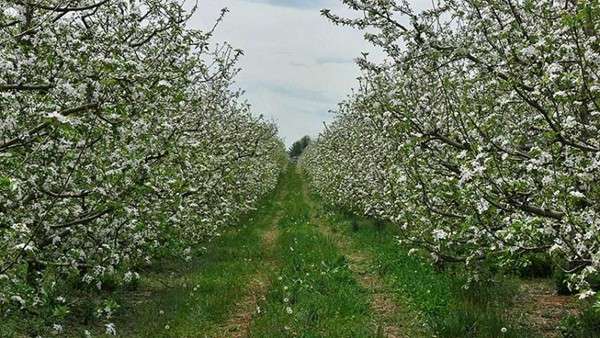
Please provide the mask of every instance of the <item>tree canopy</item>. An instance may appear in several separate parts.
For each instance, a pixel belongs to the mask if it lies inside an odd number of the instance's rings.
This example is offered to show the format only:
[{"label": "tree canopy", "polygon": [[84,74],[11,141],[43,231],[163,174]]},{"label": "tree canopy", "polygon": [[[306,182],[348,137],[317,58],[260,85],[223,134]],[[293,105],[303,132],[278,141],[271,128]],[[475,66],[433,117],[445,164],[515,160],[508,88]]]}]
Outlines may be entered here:
[{"label": "tree canopy", "polygon": [[297,158],[301,155],[311,142],[311,139],[308,135],[303,137],[299,140],[294,142],[288,151],[290,157],[293,158]]},{"label": "tree canopy", "polygon": [[434,8],[418,13],[405,1],[344,0],[345,5],[361,13],[353,18],[345,18],[326,10],[322,13],[335,23],[365,30],[365,37],[387,53],[386,61],[378,64],[360,59],[363,75],[356,93],[339,105],[336,120],[304,156],[303,165],[312,178],[315,189],[329,201],[368,215],[393,222],[403,229],[403,240],[418,250],[426,250],[436,262],[459,262],[470,270],[474,281],[481,278],[486,266],[502,266],[527,263],[528,254],[538,252],[550,254],[569,276],[569,286],[591,296],[589,280],[600,268],[600,140],[600,3],[596,1],[460,1],[450,0],[436,1]]},{"label": "tree canopy", "polygon": [[[0,309],[2,315],[22,311],[32,313],[43,311],[45,320],[59,322],[72,301],[62,287],[66,281],[78,281],[85,287],[103,289],[106,283],[127,284],[137,280],[139,268],[161,255],[172,254],[188,260],[191,247],[218,235],[222,228],[253,208],[260,197],[275,187],[285,153],[274,125],[257,117],[231,84],[237,72],[236,62],[241,52],[225,44],[214,45],[210,39],[213,32],[190,29],[187,24],[196,8],[188,10],[182,1],[129,0],[125,1],[57,0],[30,1],[0,0],[0,179]],[[110,310],[99,309],[100,320],[110,319]]]}]

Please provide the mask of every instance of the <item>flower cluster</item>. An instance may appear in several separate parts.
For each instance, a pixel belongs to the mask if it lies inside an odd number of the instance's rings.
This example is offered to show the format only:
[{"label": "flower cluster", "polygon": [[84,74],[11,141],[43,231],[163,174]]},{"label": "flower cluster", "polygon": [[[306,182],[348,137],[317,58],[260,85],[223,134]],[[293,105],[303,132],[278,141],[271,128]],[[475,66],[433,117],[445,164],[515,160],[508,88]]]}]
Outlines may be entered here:
[{"label": "flower cluster", "polygon": [[274,125],[252,114],[249,106],[232,87],[239,52],[226,45],[213,45],[209,39],[213,32],[190,29],[186,24],[196,9],[187,10],[183,1],[129,0],[125,1],[79,0],[72,1],[46,0],[34,1],[2,0],[0,7],[0,311],[26,310],[54,302],[65,276],[100,290],[107,279],[129,283],[140,278],[135,269],[160,254],[177,253],[189,260],[191,246],[213,236],[243,213],[252,210],[259,198],[275,187],[285,154]]},{"label": "flower cluster", "polygon": [[357,19],[340,17],[326,10],[322,13],[336,23],[364,29],[366,38],[387,53],[386,61],[377,65],[364,58],[357,60],[364,74],[355,93],[339,106],[336,120],[308,150],[301,162],[312,179],[313,186],[327,201],[402,226],[404,241],[428,250],[437,262],[462,262],[476,276],[486,261],[508,265],[532,252],[545,252],[555,257],[558,265],[568,273],[571,287],[583,290],[589,289],[589,278],[600,266],[600,70],[600,4],[596,1],[434,1],[434,8],[417,13],[404,1],[343,0],[349,7],[362,13]]}]

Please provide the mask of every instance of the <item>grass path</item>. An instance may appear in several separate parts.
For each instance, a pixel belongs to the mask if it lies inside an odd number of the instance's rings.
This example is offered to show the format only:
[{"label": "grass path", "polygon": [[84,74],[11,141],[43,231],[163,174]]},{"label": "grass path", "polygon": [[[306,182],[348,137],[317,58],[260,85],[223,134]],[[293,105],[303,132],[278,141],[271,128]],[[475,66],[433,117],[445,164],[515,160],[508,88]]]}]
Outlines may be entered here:
[{"label": "grass path", "polygon": [[[436,271],[421,258],[409,256],[398,244],[392,229],[375,227],[368,221],[323,207],[318,198],[310,195],[302,176],[291,165],[283,176],[275,193],[253,214],[236,227],[232,227],[207,246],[205,252],[189,262],[169,260],[146,272],[141,285],[134,291],[122,291],[123,306],[115,321],[122,337],[331,337],[523,337],[538,336],[525,329],[509,315],[510,295],[515,289],[500,283],[488,288],[464,291],[459,274]],[[100,326],[96,333],[103,332]]]},{"label": "grass path", "polygon": [[280,185],[272,197],[266,199],[262,206],[250,217],[241,222],[240,226],[226,230],[222,235],[207,246],[205,253],[189,262],[174,261],[170,260],[158,265],[153,271],[146,272],[146,277],[137,291],[128,293],[125,308],[120,312],[124,314],[117,322],[122,337],[238,337],[246,335],[255,305],[266,291],[275,260],[273,249],[278,237],[277,224],[282,215],[281,210],[282,201],[286,198],[287,190]]},{"label": "grass path", "polygon": [[[367,283],[365,278],[358,278],[354,257],[345,254],[335,238],[323,232],[323,225],[316,219],[313,205],[305,193],[305,183],[291,166],[282,179],[274,197],[268,201],[241,228],[232,228],[206,248],[206,253],[191,262],[165,262],[162,267],[150,272],[138,290],[127,295],[138,300],[127,303],[118,322],[121,336],[130,337],[394,337],[400,337],[401,326],[377,325],[385,322],[373,305],[374,286]],[[382,302],[387,308],[389,303]]]},{"label": "grass path", "polygon": [[276,251],[281,263],[279,270],[272,277],[271,287],[263,302],[258,303],[260,311],[253,319],[249,333],[249,337],[376,337],[376,329],[371,323],[372,314],[369,305],[368,293],[355,279],[348,266],[347,259],[339,251],[333,240],[320,232],[318,225],[311,222],[311,211],[308,201],[304,198],[302,178],[291,168],[286,177],[286,185],[290,196],[284,202],[284,216],[279,223],[281,233]]},{"label": "grass path", "polygon": [[354,277],[364,289],[370,293],[370,305],[374,318],[377,336],[390,338],[403,337],[420,337],[431,336],[422,325],[423,321],[417,313],[413,311],[395,294],[389,288],[378,274],[374,271],[373,266],[375,265],[373,255],[369,252],[352,246],[349,238],[338,232],[333,232],[325,217],[320,217],[325,213],[321,205],[314,202],[309,193],[307,184],[303,186],[304,199],[308,201],[311,211],[311,221],[319,226],[319,230],[334,241],[342,254],[347,257],[349,268],[352,272]]},{"label": "grass path", "polygon": [[235,310],[225,324],[218,331],[216,336],[237,338],[247,336],[251,321],[253,316],[256,312],[259,300],[264,299],[270,284],[269,276],[273,273],[277,264],[274,254],[274,246],[279,236],[279,230],[276,223],[282,218],[279,212],[272,225],[262,236],[262,245],[267,254],[263,262],[263,266],[252,279],[248,287],[245,297],[240,301],[236,303]]}]

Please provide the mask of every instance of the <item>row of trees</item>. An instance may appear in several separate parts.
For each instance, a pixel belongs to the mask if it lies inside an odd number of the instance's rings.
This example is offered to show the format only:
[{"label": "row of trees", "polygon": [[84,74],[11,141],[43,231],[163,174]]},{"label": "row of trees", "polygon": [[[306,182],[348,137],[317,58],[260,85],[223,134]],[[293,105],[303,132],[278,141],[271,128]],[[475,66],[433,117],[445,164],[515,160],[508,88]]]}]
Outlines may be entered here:
[{"label": "row of trees", "polygon": [[589,277],[597,275],[600,264],[600,60],[600,1],[434,0],[434,8],[417,13],[404,1],[343,0],[349,7],[361,13],[358,19],[339,17],[327,10],[322,13],[336,23],[364,29],[366,39],[386,51],[387,59],[383,64],[374,64],[363,58],[359,63],[364,72],[358,90],[339,106],[336,120],[306,152],[301,163],[312,179],[313,186],[328,201],[367,215],[393,222],[401,227],[404,241],[418,248],[427,250],[436,262],[454,262],[464,264],[476,280],[486,263],[492,262],[494,266],[519,263],[531,253],[539,252],[551,254],[569,276],[570,286],[590,296]]},{"label": "row of trees", "polygon": [[135,268],[150,262],[155,255],[174,254],[189,259],[190,247],[218,234],[221,229],[255,206],[258,199],[275,187],[285,153],[275,126],[252,114],[238,92],[231,89],[239,52],[226,45],[213,46],[209,42],[212,32],[189,29],[186,24],[195,11],[178,0],[143,0],[109,1],[105,0],[41,1],[4,0],[0,2],[0,178],[0,310],[5,314],[19,310],[39,314],[39,308],[50,309],[51,314],[66,313],[65,304],[74,303],[61,289],[63,280],[78,280],[81,284],[100,289],[106,279],[126,283],[138,278]]}]

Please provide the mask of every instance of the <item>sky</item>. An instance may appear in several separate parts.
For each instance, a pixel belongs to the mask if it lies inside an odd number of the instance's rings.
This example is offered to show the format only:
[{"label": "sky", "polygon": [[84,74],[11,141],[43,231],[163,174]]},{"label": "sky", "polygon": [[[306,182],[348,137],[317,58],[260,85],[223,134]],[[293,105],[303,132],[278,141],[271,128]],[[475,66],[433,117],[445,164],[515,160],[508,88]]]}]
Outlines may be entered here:
[{"label": "sky", "polygon": [[199,0],[198,11],[190,23],[193,27],[206,29],[212,27],[222,8],[227,7],[230,11],[215,32],[214,42],[225,41],[245,52],[238,65],[242,68],[235,85],[246,91],[245,97],[253,107],[254,111],[277,123],[280,136],[288,146],[305,135],[317,136],[323,128],[323,122],[330,122],[334,117],[329,111],[336,108],[337,104],[346,97],[357,84],[359,69],[353,60],[367,51],[373,59],[383,59],[383,53],[365,41],[362,33],[351,28],[336,26],[320,14],[320,9],[327,8],[338,14],[351,13],[339,0]]}]

